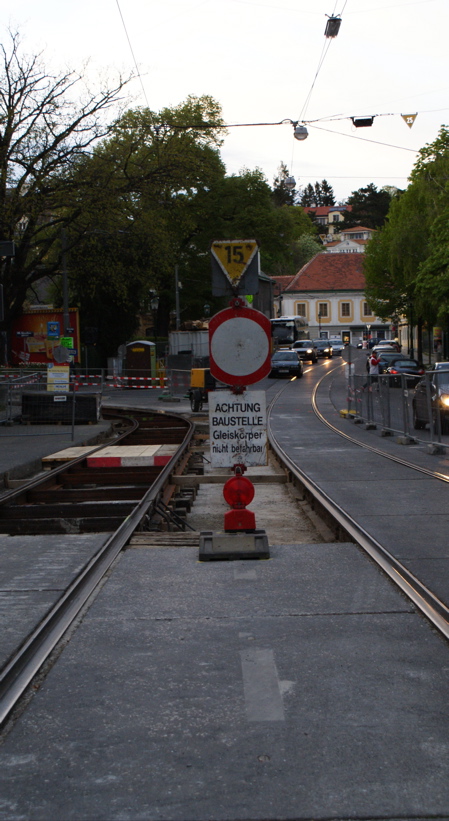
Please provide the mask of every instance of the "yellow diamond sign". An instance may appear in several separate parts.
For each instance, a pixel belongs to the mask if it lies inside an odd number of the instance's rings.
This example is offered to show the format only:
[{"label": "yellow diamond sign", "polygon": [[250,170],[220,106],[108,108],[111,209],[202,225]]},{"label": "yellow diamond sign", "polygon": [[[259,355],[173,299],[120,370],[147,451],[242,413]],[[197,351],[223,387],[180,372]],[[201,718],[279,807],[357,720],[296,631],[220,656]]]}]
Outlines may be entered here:
[{"label": "yellow diamond sign", "polygon": [[232,286],[237,286],[241,278],[258,252],[258,244],[256,240],[226,240],[222,241],[214,241],[211,246],[211,252],[224,274],[230,282]]}]

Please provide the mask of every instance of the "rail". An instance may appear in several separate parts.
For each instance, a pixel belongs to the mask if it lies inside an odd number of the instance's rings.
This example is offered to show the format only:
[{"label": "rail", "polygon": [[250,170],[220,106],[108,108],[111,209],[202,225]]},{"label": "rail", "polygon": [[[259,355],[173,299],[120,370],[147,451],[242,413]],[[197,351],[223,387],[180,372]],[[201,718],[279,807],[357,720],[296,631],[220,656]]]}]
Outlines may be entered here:
[{"label": "rail", "polygon": [[[13,655],[0,674],[0,726],[7,720],[23,693],[70,626],[78,616],[133,533],[148,513],[154,507],[175,466],[183,457],[190,445],[195,427],[189,422],[185,438],[174,456],[162,469],[157,478],[133,510],[84,568],[22,645]],[[20,489],[22,493],[28,488],[35,488],[40,482],[35,479]],[[18,492],[13,491],[2,498],[2,502],[11,500]],[[128,432],[124,432],[115,442],[124,439]],[[108,408],[108,412],[118,413],[119,409]],[[54,473],[59,474],[63,472],[64,468],[57,468]],[[130,416],[129,409],[121,415]],[[94,452],[101,450],[101,445]],[[134,431],[137,426],[133,423]]]}]

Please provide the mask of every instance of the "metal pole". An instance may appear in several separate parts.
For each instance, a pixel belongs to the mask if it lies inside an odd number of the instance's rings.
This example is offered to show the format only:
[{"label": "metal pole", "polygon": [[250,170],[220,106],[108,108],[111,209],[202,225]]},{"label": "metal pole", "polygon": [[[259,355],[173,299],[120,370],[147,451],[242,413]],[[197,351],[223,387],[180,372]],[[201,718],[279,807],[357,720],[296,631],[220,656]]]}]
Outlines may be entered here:
[{"label": "metal pole", "polygon": [[175,265],[175,297],[176,319],[176,330],[179,330],[180,326],[180,311],[179,288],[178,265]]},{"label": "metal pole", "polygon": [[62,275],[63,297],[63,324],[64,336],[68,336],[68,329],[70,326],[69,310],[68,291],[67,263],[66,260],[66,247],[67,243],[66,238],[66,232],[64,228],[62,230]]}]

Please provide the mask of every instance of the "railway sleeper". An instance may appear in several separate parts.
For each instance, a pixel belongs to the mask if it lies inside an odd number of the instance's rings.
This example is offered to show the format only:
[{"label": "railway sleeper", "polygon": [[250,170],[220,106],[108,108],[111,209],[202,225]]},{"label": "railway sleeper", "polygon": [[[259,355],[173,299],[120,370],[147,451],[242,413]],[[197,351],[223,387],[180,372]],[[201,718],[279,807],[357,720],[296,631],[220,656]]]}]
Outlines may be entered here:
[{"label": "railway sleeper", "polygon": [[84,502],[77,505],[60,500],[48,505],[33,504],[19,505],[6,505],[0,506],[0,521],[7,520],[15,520],[23,518],[37,519],[50,517],[59,518],[88,518],[109,516],[125,518],[132,512],[138,500],[128,501],[111,501],[107,503],[95,501]]},{"label": "railway sleeper", "polygon": [[115,532],[123,521],[123,517],[114,517],[110,516],[86,518],[81,517],[69,517],[61,519],[48,518],[36,519],[0,519],[0,533],[6,533],[10,535],[30,535],[71,534],[101,532]]},{"label": "railway sleeper", "polygon": [[79,503],[90,501],[101,501],[105,502],[116,501],[137,501],[141,499],[147,491],[147,487],[142,485],[137,486],[111,486],[103,487],[99,486],[75,488],[69,487],[61,491],[60,487],[51,488],[46,490],[37,490],[29,491],[27,495],[27,503],[44,504],[54,503],[58,493],[62,492],[64,495],[64,502]]}]

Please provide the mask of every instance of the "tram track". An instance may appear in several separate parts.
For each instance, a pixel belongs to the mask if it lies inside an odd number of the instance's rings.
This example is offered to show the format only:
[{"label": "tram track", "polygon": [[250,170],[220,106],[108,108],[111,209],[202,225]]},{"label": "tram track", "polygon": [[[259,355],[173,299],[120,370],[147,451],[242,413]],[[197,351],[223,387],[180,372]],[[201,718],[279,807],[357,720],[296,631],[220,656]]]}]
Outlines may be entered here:
[{"label": "tram track", "polygon": [[[176,466],[187,462],[187,455],[194,431],[193,423],[179,417],[146,412],[131,412],[127,409],[109,408],[105,412],[107,416],[127,421],[127,429],[116,437],[114,444],[118,449],[129,443],[176,445],[176,453],[163,465],[143,468],[138,472],[133,468],[112,468],[108,471],[86,467],[86,456],[72,460],[70,464],[53,470],[50,477],[31,480],[18,491],[13,491],[5,495],[0,501],[0,523],[3,534],[60,533],[90,533],[97,527],[106,532],[105,542],[13,653],[9,657],[0,672],[0,727],[8,719],[22,695],[63,636],[82,610],[135,530],[157,510],[162,495]],[[131,495],[139,497],[127,501],[126,507],[117,516],[117,509],[99,517],[97,508],[86,511],[86,506],[96,505],[115,506],[114,494],[119,494],[124,487],[133,489]],[[76,488],[76,497],[70,502],[55,502],[53,497],[68,490]],[[97,454],[106,446],[101,445],[90,452]],[[41,508],[40,515],[36,516],[36,506]],[[66,509],[68,504],[72,506],[71,512]]]},{"label": "tram track", "polygon": [[[441,599],[436,595],[383,545],[364,529],[348,511],[338,504],[303,471],[299,467],[280,444],[269,426],[269,440],[272,448],[282,465],[289,470],[293,482],[301,486],[315,507],[320,509],[325,518],[334,522],[334,530],[338,533],[338,528],[365,551],[371,557],[439,631],[445,638],[449,640],[449,609]],[[342,431],[321,413],[318,406],[318,393],[324,382],[338,368],[333,368],[325,373],[314,386],[311,397],[311,406],[318,420],[334,433],[351,443],[398,464],[416,471],[434,479],[447,483],[449,478],[440,472],[428,469],[369,444]],[[271,400],[268,410],[269,421],[276,401],[283,391],[282,387]]]},{"label": "tram track", "polygon": [[[146,468],[145,479],[135,470],[109,468],[109,479],[97,466],[96,481],[85,465],[86,456],[81,456],[66,466],[53,469],[49,478],[31,480],[18,490],[7,493],[0,501],[0,528],[4,534],[14,523],[28,521],[27,528],[20,526],[16,533],[30,533],[30,523],[34,521],[39,533],[71,533],[70,526],[75,525],[75,532],[91,533],[100,525],[106,534],[105,542],[6,663],[0,673],[0,726],[6,722],[26,689],[87,603],[134,532],[154,513],[164,511],[159,505],[177,463],[187,464],[187,455],[195,427],[183,417],[125,409],[121,411],[121,421],[114,440],[118,448],[131,441],[144,445],[161,443],[160,435],[177,445],[176,455],[155,473]],[[271,394],[268,405],[269,439],[272,450],[294,484],[302,488],[312,507],[327,522],[332,521],[337,540],[354,541],[375,561],[445,638],[449,638],[449,608],[380,543],[369,534],[355,519],[300,468],[277,440],[270,423],[273,410],[289,382]],[[449,481],[442,473],[423,468],[343,432],[320,412],[317,393],[326,378],[341,366],[325,372],[313,388],[310,402],[317,419],[335,433],[357,446],[365,448],[378,455],[442,481]],[[99,505],[110,509],[106,515],[98,516],[98,509],[91,508],[92,517],[85,515],[88,505]],[[103,413],[116,419],[120,409],[107,407]],[[71,498],[71,502],[53,500],[56,494]],[[52,514],[29,515],[36,512],[36,506]],[[154,420],[159,420],[159,432],[155,434]],[[126,503],[117,518],[117,505]],[[99,453],[104,445],[92,449],[91,453]],[[67,504],[72,506],[71,516],[67,517]],[[10,515],[12,506],[18,508],[15,516]],[[55,528],[50,521],[64,522]]]}]

